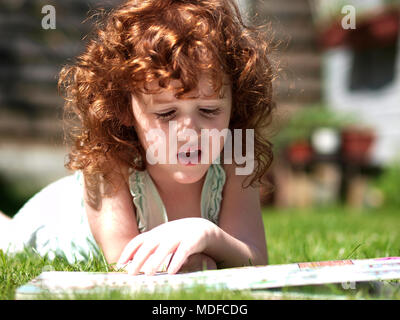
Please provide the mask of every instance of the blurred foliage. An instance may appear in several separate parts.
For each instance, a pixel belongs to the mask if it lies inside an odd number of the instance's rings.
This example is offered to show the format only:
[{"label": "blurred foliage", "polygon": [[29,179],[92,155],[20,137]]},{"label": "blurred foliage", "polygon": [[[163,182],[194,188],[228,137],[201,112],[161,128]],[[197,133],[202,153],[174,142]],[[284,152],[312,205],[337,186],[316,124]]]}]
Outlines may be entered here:
[{"label": "blurred foliage", "polygon": [[383,168],[383,172],[372,184],[377,188],[383,193],[384,200],[384,206],[388,208],[400,208],[400,199],[399,195],[400,185],[400,158],[398,158],[397,161],[394,161],[389,165]]},{"label": "blurred foliage", "polygon": [[25,185],[27,184],[20,181],[11,181],[0,174],[0,210],[11,217],[15,215],[20,208],[41,188],[29,182],[29,188]]},{"label": "blurred foliage", "polygon": [[324,105],[316,104],[317,105],[305,106],[297,111],[285,122],[280,131],[272,140],[274,144],[275,151],[280,151],[292,143],[299,141],[309,140],[315,129],[324,127],[336,129],[339,131],[348,126],[359,122],[354,115],[346,113],[340,113]]}]

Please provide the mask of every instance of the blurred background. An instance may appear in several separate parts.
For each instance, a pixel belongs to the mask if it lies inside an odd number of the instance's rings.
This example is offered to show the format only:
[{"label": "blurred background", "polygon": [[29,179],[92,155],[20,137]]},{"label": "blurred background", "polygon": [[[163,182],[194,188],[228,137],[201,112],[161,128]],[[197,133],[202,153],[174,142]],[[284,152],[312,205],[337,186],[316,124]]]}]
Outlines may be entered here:
[{"label": "blurred background", "polygon": [[[246,17],[252,17],[253,23],[271,25],[276,50],[270,56],[280,73],[273,86],[277,108],[273,127],[269,133],[274,144],[275,159],[266,179],[270,186],[261,189],[260,197],[264,206],[280,208],[297,207],[305,208],[342,205],[358,209],[390,207],[400,208],[400,87],[400,56],[399,52],[400,0],[346,0],[239,0],[239,6]],[[47,184],[70,173],[63,166],[67,151],[63,141],[62,111],[63,101],[57,90],[57,76],[63,65],[71,62],[83,50],[92,27],[91,22],[82,23],[97,8],[109,9],[123,1],[117,0],[56,0],[50,1],[28,0],[1,0],[0,6],[0,210],[13,217],[25,201]],[[49,12],[41,13],[44,5],[52,5],[56,11],[56,29],[43,29],[42,20]]]}]

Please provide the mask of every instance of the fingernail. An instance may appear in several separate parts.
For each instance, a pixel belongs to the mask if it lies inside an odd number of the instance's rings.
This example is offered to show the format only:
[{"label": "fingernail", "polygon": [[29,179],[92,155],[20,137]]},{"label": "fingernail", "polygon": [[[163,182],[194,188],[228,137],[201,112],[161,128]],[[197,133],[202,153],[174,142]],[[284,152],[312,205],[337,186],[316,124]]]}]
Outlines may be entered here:
[{"label": "fingernail", "polygon": [[130,259],[130,261],[122,263],[123,262],[118,262],[116,266],[117,268],[122,269],[126,268],[129,264],[130,266],[131,261]]},{"label": "fingernail", "polygon": [[122,269],[126,266],[125,265],[121,263],[117,263],[116,266],[117,269]]},{"label": "fingernail", "polygon": [[120,259],[119,262],[118,260],[116,266],[118,267],[124,264]]}]

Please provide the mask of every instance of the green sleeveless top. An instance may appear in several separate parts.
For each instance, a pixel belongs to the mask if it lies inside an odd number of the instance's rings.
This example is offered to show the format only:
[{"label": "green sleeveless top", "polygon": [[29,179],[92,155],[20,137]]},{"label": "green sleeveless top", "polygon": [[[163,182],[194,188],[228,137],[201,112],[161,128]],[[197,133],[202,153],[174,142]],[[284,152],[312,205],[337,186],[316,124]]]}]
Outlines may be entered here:
[{"label": "green sleeveless top", "polygon": [[[136,171],[132,170],[129,177],[129,183],[130,191],[133,197],[133,201],[136,208],[137,225],[140,232],[148,231],[161,224],[168,222],[167,212],[162,200],[154,183],[147,171]],[[222,197],[222,192],[226,178],[225,172],[222,166],[217,163],[212,163],[209,168],[202,188],[200,208],[202,217],[211,221],[217,225]]]}]

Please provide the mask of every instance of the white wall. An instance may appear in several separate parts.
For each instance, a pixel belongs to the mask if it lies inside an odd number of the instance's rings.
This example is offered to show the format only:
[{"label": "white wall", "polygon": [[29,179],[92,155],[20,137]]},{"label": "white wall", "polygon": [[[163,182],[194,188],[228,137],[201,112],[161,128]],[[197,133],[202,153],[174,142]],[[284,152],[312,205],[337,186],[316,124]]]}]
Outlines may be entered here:
[{"label": "white wall", "polygon": [[[372,153],[372,159],[374,163],[379,164],[387,163],[393,160],[396,156],[400,156],[400,54],[397,57],[395,79],[391,84],[379,90],[358,92],[350,92],[348,89],[348,84],[350,68],[353,55],[351,50],[346,48],[337,48],[326,51],[323,55],[324,84],[323,85],[325,98],[328,105],[335,109],[346,112],[351,111],[360,116],[360,122],[364,122],[373,126],[376,130],[378,140]],[[400,38],[398,42],[400,52]]]}]

